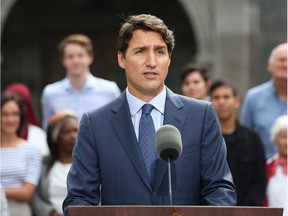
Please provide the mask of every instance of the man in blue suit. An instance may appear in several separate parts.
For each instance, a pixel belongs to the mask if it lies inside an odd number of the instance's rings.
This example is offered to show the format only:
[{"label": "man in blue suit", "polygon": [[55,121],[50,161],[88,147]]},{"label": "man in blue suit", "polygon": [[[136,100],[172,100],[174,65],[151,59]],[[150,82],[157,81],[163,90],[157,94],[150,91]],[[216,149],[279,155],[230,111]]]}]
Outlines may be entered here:
[{"label": "man in blue suit", "polygon": [[[101,205],[169,205],[167,170],[167,163],[158,158],[154,158],[155,150],[154,146],[154,153],[150,154],[153,166],[147,168],[145,152],[141,148],[140,136],[142,112],[142,106],[150,103],[153,107],[150,115],[156,130],[164,124],[171,124],[178,128],[182,136],[183,152],[179,159],[172,163],[172,177],[173,205],[220,205],[225,206],[236,205],[236,194],[230,171],[226,161],[226,150],[217,116],[211,103],[192,99],[175,94],[165,86],[164,82],[167,75],[174,46],[174,36],[161,19],[151,15],[130,16],[120,29],[118,40],[118,65],[125,70],[128,87],[117,99],[105,106],[94,111],[84,114],[81,121],[77,141],[73,151],[73,164],[67,178],[68,194],[63,204],[64,213],[68,216],[68,205],[96,205],[101,201]],[[154,173],[152,178],[150,172]]]}]

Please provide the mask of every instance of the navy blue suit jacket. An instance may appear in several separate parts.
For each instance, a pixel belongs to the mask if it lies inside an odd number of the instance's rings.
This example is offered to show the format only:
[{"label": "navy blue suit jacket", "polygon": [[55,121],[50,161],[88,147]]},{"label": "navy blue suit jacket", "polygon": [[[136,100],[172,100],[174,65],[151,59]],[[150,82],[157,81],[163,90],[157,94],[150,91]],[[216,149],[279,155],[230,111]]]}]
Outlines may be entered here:
[{"label": "navy blue suit jacket", "polygon": [[[68,194],[63,204],[64,212],[68,215],[67,206],[72,205],[97,205],[101,199],[101,205],[169,205],[167,170],[167,163],[158,158],[154,185],[151,186],[132,123],[125,91],[119,97],[109,104],[94,111],[84,114],[82,118],[76,144],[73,151],[73,163],[67,179]],[[236,205],[236,194],[230,171],[226,161],[226,149],[219,122],[212,105],[208,102],[200,101],[178,95],[167,89],[167,95],[164,114],[164,124],[171,124],[178,128],[182,136],[183,152],[181,156],[171,164],[172,174],[173,205]]]}]

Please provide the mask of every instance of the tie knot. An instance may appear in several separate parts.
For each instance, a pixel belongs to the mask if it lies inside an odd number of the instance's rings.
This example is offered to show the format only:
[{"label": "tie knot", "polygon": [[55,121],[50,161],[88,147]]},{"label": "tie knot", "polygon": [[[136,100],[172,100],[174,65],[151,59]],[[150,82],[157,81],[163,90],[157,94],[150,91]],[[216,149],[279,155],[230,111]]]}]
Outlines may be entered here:
[{"label": "tie knot", "polygon": [[154,105],[148,104],[144,104],[142,107],[142,114],[149,115],[150,115],[150,114],[154,107],[152,106]]}]

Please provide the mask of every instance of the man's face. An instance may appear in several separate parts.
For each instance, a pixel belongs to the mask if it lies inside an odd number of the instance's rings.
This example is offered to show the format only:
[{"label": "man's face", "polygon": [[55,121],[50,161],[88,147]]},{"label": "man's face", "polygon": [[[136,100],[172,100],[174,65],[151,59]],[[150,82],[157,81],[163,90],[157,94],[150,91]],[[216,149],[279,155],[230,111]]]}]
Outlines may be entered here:
[{"label": "man's face", "polygon": [[190,73],[185,79],[181,87],[181,89],[184,95],[189,97],[198,99],[202,100],[206,97],[209,86],[208,84],[203,78],[200,74],[200,73],[196,71],[197,72]]},{"label": "man's face", "polygon": [[118,52],[118,63],[121,68],[125,69],[127,82],[129,91],[131,94],[145,101],[149,98],[151,99],[161,92],[164,87],[164,82],[167,75],[170,62],[170,58],[168,53],[167,46],[160,34],[151,31],[135,30],[133,33],[132,39],[129,41],[127,50],[125,56],[120,52]]},{"label": "man's face", "polygon": [[77,134],[79,126],[78,122],[75,120],[69,120],[71,121],[67,122],[61,130],[58,137],[57,144],[58,151],[64,152],[67,153],[72,153],[73,148],[75,144]]},{"label": "man's face", "polygon": [[277,48],[276,49],[274,54],[268,64],[268,69],[269,71],[272,75],[273,79],[277,79],[287,81],[287,44],[285,45],[281,45]]},{"label": "man's face", "polygon": [[78,76],[83,74],[89,71],[89,66],[92,64],[93,58],[87,51],[85,48],[78,44],[74,43],[70,43],[64,48],[64,52],[62,62],[63,65],[66,69],[68,74],[72,75],[73,76]]},{"label": "man's face", "polygon": [[214,106],[218,116],[220,120],[227,120],[230,118],[235,116],[235,110],[239,107],[240,101],[239,97],[236,96],[235,97],[231,88],[227,86],[222,86],[217,88],[211,93],[211,101]]}]

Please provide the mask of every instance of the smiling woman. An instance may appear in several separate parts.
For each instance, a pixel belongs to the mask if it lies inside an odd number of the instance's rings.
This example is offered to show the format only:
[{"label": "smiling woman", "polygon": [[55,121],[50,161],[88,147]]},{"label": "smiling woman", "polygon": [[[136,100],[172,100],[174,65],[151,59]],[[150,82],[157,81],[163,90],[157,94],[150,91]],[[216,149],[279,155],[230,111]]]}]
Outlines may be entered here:
[{"label": "smiling woman", "polygon": [[68,110],[64,110],[56,113],[50,118],[48,127],[47,136],[48,145],[50,150],[50,155],[43,160],[42,172],[39,185],[36,192],[33,197],[31,204],[32,204],[33,213],[37,216],[56,216],[63,215],[62,206],[63,201],[67,194],[66,183],[67,174],[72,164],[72,152],[75,142],[79,124],[78,118],[74,112]]},{"label": "smiling woman", "polygon": [[22,127],[24,123],[25,115],[23,102],[20,97],[14,94],[4,93],[1,98],[1,146],[0,150],[1,182],[8,200],[9,211],[11,216],[16,215],[31,216],[31,211],[28,203],[32,197],[39,180],[41,164],[40,154],[36,148],[20,137]]}]

